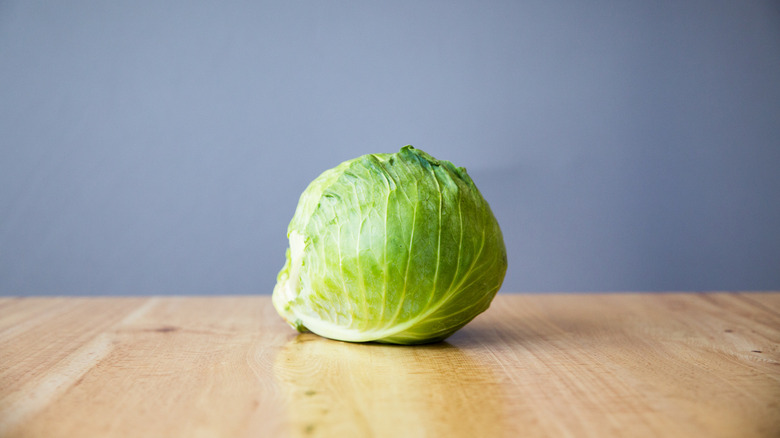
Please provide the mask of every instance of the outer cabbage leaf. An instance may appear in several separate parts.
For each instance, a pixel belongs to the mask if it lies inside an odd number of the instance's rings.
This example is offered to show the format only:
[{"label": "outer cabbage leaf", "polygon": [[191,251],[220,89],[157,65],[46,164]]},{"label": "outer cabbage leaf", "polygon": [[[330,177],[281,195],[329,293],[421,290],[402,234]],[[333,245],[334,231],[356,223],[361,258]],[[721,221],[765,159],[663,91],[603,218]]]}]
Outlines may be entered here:
[{"label": "outer cabbage leaf", "polygon": [[317,177],[303,193],[288,229],[290,248],[273,293],[273,302],[280,315],[299,331],[308,330],[325,337],[347,341],[416,344],[443,340],[488,308],[503,281],[507,266],[506,252],[501,231],[492,211],[465,170],[406,145],[397,154],[370,154],[345,162]]}]

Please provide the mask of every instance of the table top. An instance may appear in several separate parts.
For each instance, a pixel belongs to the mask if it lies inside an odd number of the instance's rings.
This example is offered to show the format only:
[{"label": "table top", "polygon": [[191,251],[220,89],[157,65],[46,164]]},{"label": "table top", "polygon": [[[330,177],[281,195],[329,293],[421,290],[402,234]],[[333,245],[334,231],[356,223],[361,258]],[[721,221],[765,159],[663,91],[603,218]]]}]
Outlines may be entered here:
[{"label": "table top", "polygon": [[275,314],[269,296],[74,298],[0,298],[0,436],[9,437],[171,437],[322,436],[357,437],[442,436],[607,437],[611,436],[720,437],[780,436],[780,293],[554,294],[499,294],[490,309],[443,343],[415,347],[346,343],[295,332]]}]

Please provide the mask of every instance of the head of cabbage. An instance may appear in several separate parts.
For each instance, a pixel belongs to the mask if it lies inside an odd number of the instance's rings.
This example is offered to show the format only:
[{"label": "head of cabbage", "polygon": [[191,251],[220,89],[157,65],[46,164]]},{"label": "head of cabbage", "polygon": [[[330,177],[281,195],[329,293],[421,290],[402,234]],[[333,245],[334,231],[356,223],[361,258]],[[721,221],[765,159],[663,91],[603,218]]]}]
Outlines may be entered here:
[{"label": "head of cabbage", "polygon": [[345,162],[321,174],[304,191],[288,228],[289,247],[285,264],[278,276],[272,299],[277,312],[298,331],[310,331],[324,337],[343,341],[418,344],[443,340],[487,309],[502,283],[508,265],[502,233],[491,209],[465,170],[406,145],[398,153],[365,155]]}]

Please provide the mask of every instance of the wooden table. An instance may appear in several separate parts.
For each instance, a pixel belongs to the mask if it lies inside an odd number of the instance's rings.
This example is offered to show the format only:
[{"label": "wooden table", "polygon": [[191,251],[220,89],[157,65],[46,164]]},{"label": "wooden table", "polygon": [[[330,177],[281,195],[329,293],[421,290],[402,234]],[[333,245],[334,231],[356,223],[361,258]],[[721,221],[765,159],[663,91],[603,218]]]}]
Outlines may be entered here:
[{"label": "wooden table", "polygon": [[673,437],[779,437],[780,429],[780,293],[699,293],[695,294],[607,294],[499,295],[490,309],[444,343],[414,347],[343,343],[308,334],[298,335],[276,315],[268,296],[212,297],[62,298],[0,298],[0,437],[272,437],[285,436],[576,437],[644,436]]}]

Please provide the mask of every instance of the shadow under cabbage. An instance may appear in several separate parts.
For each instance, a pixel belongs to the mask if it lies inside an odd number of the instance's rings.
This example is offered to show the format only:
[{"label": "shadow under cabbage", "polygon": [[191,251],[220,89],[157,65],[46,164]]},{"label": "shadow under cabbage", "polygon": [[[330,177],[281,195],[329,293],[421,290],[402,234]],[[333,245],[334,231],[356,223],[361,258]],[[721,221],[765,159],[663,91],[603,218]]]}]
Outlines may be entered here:
[{"label": "shadow under cabbage", "polygon": [[274,374],[287,403],[287,420],[294,436],[494,436],[501,435],[504,424],[504,404],[501,386],[491,371],[468,352],[445,342],[419,346],[402,346],[378,344],[357,344],[335,341],[307,333],[297,335],[284,346],[274,361]]}]

